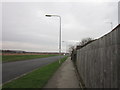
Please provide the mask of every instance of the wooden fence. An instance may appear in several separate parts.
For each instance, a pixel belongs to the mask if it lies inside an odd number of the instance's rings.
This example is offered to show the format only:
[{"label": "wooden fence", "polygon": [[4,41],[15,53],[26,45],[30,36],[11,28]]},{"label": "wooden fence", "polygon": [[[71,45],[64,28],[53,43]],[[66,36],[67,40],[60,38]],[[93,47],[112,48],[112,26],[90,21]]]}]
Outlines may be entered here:
[{"label": "wooden fence", "polygon": [[120,88],[120,25],[119,25],[109,33],[98,39],[94,41],[82,48],[77,50],[76,54],[74,58],[76,58],[75,62],[77,66],[78,71],[84,83],[87,88]]}]

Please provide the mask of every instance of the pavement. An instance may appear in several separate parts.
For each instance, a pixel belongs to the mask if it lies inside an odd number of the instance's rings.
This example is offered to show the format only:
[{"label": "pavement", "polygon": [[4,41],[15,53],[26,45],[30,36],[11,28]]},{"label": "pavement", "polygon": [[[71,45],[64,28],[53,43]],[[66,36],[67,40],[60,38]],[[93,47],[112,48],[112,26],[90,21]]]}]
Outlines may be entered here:
[{"label": "pavement", "polygon": [[29,72],[30,72],[38,68],[46,65],[56,61],[59,60],[59,56],[52,56],[54,57],[40,58],[28,60],[19,61],[4,63],[2,63],[2,83],[5,83],[17,78],[28,73]]},{"label": "pavement", "polygon": [[77,75],[73,64],[70,57],[61,65],[61,66],[55,73],[45,86],[44,88],[80,88],[79,83],[79,78],[78,80]]}]

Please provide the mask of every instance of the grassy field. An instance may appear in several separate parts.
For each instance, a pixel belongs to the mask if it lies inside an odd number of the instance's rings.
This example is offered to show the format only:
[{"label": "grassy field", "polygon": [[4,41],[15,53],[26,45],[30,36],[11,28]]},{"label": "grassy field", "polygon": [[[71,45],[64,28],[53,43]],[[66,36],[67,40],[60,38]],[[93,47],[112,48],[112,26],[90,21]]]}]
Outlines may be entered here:
[{"label": "grassy field", "polygon": [[[52,76],[62,63],[60,65],[57,60],[56,62],[54,62],[51,64],[49,64],[34,71],[33,71],[30,73],[17,79],[5,84],[4,84],[2,88],[40,88],[44,87],[44,86],[50,78]],[[67,58],[67,56],[66,56],[60,60],[62,61],[60,62],[64,62]]]},{"label": "grassy field", "polygon": [[10,62],[15,61],[26,60],[38,58],[41,58],[53,56],[58,56],[56,55],[3,55],[2,58],[2,62]]}]

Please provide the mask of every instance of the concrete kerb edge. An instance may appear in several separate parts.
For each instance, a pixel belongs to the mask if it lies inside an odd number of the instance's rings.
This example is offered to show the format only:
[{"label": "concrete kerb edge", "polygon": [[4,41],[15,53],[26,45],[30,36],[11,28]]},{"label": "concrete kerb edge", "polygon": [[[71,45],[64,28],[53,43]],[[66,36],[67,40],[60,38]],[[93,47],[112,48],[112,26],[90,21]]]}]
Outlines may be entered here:
[{"label": "concrete kerb edge", "polygon": [[[34,71],[35,71],[41,67],[39,67],[31,71],[25,73],[17,77],[5,82],[4,84],[3,82],[2,86],[5,84],[6,84],[12,81],[17,79],[30,73]],[[48,65],[48,64],[47,63],[47,65]],[[42,65],[42,67],[43,67],[43,66]]]},{"label": "concrete kerb edge", "polygon": [[[2,83],[2,85],[3,85],[12,81],[17,79],[30,73],[35,71],[40,68],[45,67],[43,66],[36,68],[31,71],[25,73],[17,77],[5,82],[6,83]],[[46,64],[45,66],[49,64],[50,63]]]},{"label": "concrete kerb edge", "polygon": [[[0,87],[4,86],[3,85],[8,83],[19,78],[28,74],[40,68],[40,67],[37,68],[31,71],[25,73],[17,77],[6,82],[1,84]],[[67,60],[69,57],[66,59]],[[61,64],[62,65],[64,62]],[[46,65],[48,65],[47,63]],[[42,67],[43,67],[43,66],[42,65]]]}]

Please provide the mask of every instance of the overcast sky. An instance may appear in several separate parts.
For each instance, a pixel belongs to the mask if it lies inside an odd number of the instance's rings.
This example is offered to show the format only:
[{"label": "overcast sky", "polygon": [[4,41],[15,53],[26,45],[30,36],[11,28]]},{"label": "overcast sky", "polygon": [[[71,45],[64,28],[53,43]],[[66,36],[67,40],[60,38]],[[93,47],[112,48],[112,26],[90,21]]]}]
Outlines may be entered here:
[{"label": "overcast sky", "polygon": [[27,51],[52,52],[56,52],[58,51],[59,29],[59,18],[55,17],[45,17],[46,14],[59,15],[61,16],[62,20],[62,41],[66,41],[66,43],[62,43],[62,51],[65,51],[66,47],[66,45],[74,44],[78,41],[81,41],[82,39],[87,37],[98,38],[102,36],[111,31],[111,24],[106,22],[112,22],[113,24],[113,29],[117,24],[118,26],[118,6],[117,1],[120,1],[118,0],[110,0],[114,2],[103,2],[103,0],[100,1],[102,2],[93,2],[96,0],[94,0],[87,2],[74,2],[74,0],[73,0],[69,2],[9,2],[4,2],[2,4],[2,41],[3,49],[7,49],[22,50]]}]

